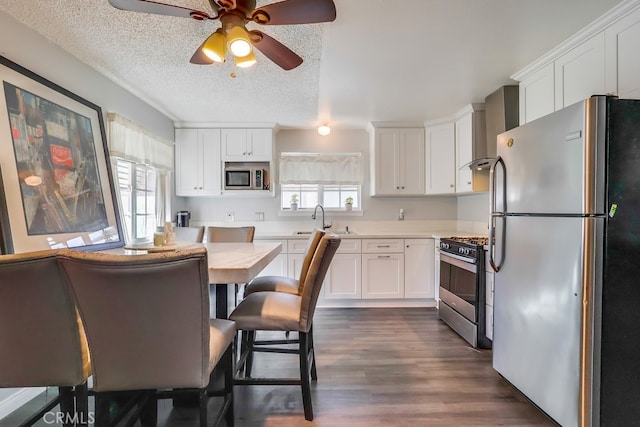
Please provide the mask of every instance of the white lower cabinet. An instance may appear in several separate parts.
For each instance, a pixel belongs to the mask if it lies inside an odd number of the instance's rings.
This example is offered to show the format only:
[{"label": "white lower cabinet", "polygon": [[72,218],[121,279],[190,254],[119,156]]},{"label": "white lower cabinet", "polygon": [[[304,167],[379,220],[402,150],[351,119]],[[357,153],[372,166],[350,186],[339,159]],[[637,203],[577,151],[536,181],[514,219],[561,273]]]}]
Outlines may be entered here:
[{"label": "white lower cabinet", "polygon": [[323,287],[325,299],[360,299],[362,295],[361,287],[362,283],[362,255],[359,253],[336,253],[325,278]]},{"label": "white lower cabinet", "polygon": [[404,281],[405,285],[404,290],[404,298],[435,298],[434,267],[434,239],[405,239],[404,260]]},{"label": "white lower cabinet", "polygon": [[395,298],[404,298],[404,254],[392,253],[390,254],[362,254],[363,272],[363,276],[362,297],[366,299]]}]

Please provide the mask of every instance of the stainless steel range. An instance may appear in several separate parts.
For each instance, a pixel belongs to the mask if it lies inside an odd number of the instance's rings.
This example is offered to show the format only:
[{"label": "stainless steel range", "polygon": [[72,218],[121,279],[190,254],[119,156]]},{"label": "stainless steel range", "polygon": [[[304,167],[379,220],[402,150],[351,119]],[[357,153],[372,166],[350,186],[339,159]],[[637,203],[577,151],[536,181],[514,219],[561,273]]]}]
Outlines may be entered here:
[{"label": "stainless steel range", "polygon": [[485,282],[485,247],[489,241],[486,237],[453,237],[440,239],[440,250],[439,317],[471,345],[476,348],[491,348],[491,341],[486,337]]}]

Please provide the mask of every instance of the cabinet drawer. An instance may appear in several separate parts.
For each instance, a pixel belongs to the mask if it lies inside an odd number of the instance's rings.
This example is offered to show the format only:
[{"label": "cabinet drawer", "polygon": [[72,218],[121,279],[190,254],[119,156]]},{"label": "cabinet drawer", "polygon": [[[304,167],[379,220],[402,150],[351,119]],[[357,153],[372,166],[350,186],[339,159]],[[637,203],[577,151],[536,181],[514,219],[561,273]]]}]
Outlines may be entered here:
[{"label": "cabinet drawer", "polygon": [[367,239],[363,241],[362,253],[404,253],[404,239]]},{"label": "cabinet drawer", "polygon": [[361,253],[362,247],[362,240],[358,239],[347,239],[343,238],[339,247],[338,248],[337,253]]},{"label": "cabinet drawer", "polygon": [[287,252],[292,254],[297,253],[304,253],[305,250],[307,245],[308,239],[293,239],[287,241]]}]

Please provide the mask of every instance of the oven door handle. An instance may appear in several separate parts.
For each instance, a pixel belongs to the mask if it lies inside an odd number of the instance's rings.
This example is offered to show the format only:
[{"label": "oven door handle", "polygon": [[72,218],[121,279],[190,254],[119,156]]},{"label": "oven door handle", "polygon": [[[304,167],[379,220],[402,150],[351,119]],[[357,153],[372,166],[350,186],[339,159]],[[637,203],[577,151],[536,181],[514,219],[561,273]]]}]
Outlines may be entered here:
[{"label": "oven door handle", "polygon": [[[504,226],[505,218],[504,212],[496,212],[496,181],[495,173],[496,167],[499,163],[503,169],[502,202],[502,207],[506,213],[506,168],[502,158],[499,155],[491,164],[489,176],[489,218],[488,249],[489,263],[494,271],[498,272],[503,265],[505,252],[504,241],[504,234],[506,230]],[[503,226],[500,263],[496,263],[494,255],[495,251],[495,240],[496,218],[501,218],[503,222]]]}]

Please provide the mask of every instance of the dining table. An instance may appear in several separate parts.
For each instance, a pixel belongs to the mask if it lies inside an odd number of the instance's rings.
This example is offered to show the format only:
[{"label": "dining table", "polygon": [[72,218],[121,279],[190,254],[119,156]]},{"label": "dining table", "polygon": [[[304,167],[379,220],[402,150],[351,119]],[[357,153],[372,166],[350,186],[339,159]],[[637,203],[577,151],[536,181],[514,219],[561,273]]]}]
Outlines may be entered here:
[{"label": "dining table", "polygon": [[154,246],[153,243],[133,244],[117,249],[111,249],[104,252],[115,253],[125,253],[129,254],[166,251],[173,250],[179,251],[200,246],[204,246],[207,250],[209,281],[211,287],[210,298],[210,316],[218,318],[228,318],[230,305],[234,300],[235,284],[248,283],[262,271],[282,250],[282,243],[270,242],[236,243],[202,243],[176,242],[169,246]]}]

